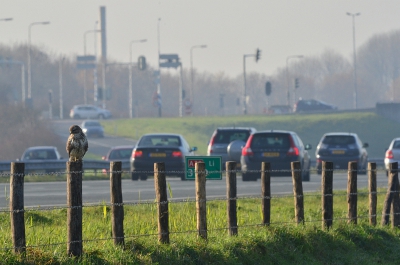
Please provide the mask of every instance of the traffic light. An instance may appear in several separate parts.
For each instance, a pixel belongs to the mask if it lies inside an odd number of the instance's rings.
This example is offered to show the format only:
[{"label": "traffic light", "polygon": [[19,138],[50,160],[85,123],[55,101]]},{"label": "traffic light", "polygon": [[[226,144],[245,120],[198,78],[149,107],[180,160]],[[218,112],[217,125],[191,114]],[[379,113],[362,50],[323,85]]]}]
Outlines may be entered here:
[{"label": "traffic light", "polygon": [[297,78],[295,78],[295,88],[299,88],[299,79]]},{"label": "traffic light", "polygon": [[256,61],[257,63],[260,58],[261,54],[261,50],[257,48],[255,56],[255,58]]},{"label": "traffic light", "polygon": [[141,70],[146,70],[147,65],[146,64],[146,58],[144,56],[140,56],[138,59],[138,69]]},{"label": "traffic light", "polygon": [[267,96],[269,96],[271,93],[271,84],[268,80],[266,83],[265,90]]}]

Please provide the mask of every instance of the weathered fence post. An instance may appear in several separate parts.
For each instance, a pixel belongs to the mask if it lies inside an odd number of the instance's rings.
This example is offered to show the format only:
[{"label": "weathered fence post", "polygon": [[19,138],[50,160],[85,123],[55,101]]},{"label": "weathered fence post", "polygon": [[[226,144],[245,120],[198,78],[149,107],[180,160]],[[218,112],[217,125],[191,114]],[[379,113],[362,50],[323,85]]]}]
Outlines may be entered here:
[{"label": "weathered fence post", "polygon": [[197,224],[197,228],[199,236],[204,239],[207,239],[207,229],[206,206],[206,192],[205,185],[206,181],[205,162],[197,162],[195,165],[195,169],[196,175],[195,173],[196,202]]},{"label": "weathered fence post", "polygon": [[24,163],[12,162],[10,171],[11,175],[10,182],[10,208],[11,230],[12,235],[13,249],[14,253],[24,253],[26,250],[25,225],[24,218],[24,175],[25,165]]},{"label": "weathered fence post", "polygon": [[169,237],[169,208],[167,194],[167,189],[165,173],[165,163],[162,162],[154,164],[154,179],[156,198],[157,202],[158,216],[158,240],[160,243],[164,243],[168,244],[170,242]]},{"label": "weathered fence post", "polygon": [[270,172],[271,168],[269,162],[262,162],[261,167],[261,183],[262,203],[262,211],[263,219],[262,221],[264,225],[269,225],[270,223],[271,202]]},{"label": "weathered fence post", "polygon": [[394,185],[393,183],[394,189],[394,190],[392,193],[393,198],[391,206],[392,218],[392,228],[398,227],[400,224],[400,207],[399,188],[398,169],[398,164],[396,169],[391,169],[391,172],[392,170],[394,175],[393,179]]},{"label": "weathered fence post", "polygon": [[369,194],[369,221],[370,225],[376,226],[377,220],[376,216],[377,204],[377,179],[376,181],[377,174],[376,167],[376,163],[370,162],[368,164],[368,180],[369,186],[368,184]]},{"label": "weathered fence post", "polygon": [[228,228],[228,232],[230,236],[236,235],[238,234],[237,219],[237,194],[236,171],[236,162],[229,161],[231,162],[226,162],[226,170],[227,168],[226,174],[227,196],[227,206]]},{"label": "weathered fence post", "polygon": [[123,224],[124,218],[124,212],[122,192],[121,181],[122,165],[122,161],[115,161],[110,163],[110,187],[111,211],[112,215],[111,219],[112,223],[112,236],[114,240],[114,245],[124,245],[124,228]]},{"label": "weathered fence post", "polygon": [[77,256],[81,256],[83,248],[82,237],[82,170],[83,166],[82,161],[74,162],[67,161],[67,207],[68,205],[67,214],[67,241],[67,251],[68,255]]},{"label": "weathered fence post", "polygon": [[333,222],[333,163],[324,161],[322,163],[322,180],[321,178],[322,184],[321,182],[322,188],[322,216],[323,218],[322,227],[329,230],[332,226]]},{"label": "weathered fence post", "polygon": [[391,207],[394,195],[394,192],[397,188],[397,182],[399,181],[396,181],[397,177],[398,164],[399,163],[395,162],[394,163],[390,163],[389,167],[388,178],[388,187],[384,202],[382,213],[381,226],[389,224],[390,214]]},{"label": "weathered fence post", "polygon": [[295,210],[295,220],[297,224],[303,223],[304,225],[304,200],[302,183],[302,179],[301,164],[299,161],[294,161],[296,162],[291,162],[292,177],[293,187],[294,198]]},{"label": "weathered fence post", "polygon": [[357,169],[358,167],[357,162],[352,161],[348,163],[348,176],[347,191],[348,213],[348,223],[357,224],[357,198],[358,200],[357,193]]}]

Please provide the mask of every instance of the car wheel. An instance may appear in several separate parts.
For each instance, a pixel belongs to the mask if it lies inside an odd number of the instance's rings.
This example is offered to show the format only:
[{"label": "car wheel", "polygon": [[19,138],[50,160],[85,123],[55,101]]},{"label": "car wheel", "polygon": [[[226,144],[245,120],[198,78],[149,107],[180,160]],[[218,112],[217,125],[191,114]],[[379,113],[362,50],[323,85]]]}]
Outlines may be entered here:
[{"label": "car wheel", "polygon": [[180,174],[179,176],[182,181],[185,181],[186,179],[186,178],[185,174]]},{"label": "car wheel", "polygon": [[310,181],[310,168],[302,170],[302,181]]},{"label": "car wheel", "polygon": [[140,180],[142,181],[146,181],[148,177],[146,176],[148,175],[140,175]]},{"label": "car wheel", "polygon": [[132,180],[135,181],[139,180],[139,174],[134,172],[132,172],[131,175]]}]

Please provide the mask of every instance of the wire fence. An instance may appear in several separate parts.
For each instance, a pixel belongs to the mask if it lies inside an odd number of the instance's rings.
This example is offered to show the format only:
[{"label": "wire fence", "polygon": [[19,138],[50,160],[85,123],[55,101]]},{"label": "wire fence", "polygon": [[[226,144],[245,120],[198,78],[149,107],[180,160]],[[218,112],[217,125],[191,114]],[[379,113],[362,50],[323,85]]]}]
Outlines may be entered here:
[{"label": "wire fence", "polygon": [[[271,195],[270,180],[274,173],[282,173],[282,170],[270,170],[270,163],[263,163],[261,169],[251,172],[260,174],[262,191],[260,195],[246,196],[236,196],[237,187],[236,182],[237,174],[243,173],[233,164],[227,164],[227,169],[218,173],[226,174],[227,190],[227,197],[207,199],[205,195],[205,183],[207,172],[204,167],[204,163],[198,163],[195,170],[196,192],[196,198],[179,199],[167,198],[166,175],[179,173],[183,171],[166,171],[164,163],[157,163],[154,171],[143,171],[142,174],[154,174],[156,199],[137,202],[122,202],[121,174],[132,172],[120,170],[121,162],[111,162],[109,174],[110,180],[111,199],[109,203],[104,202],[91,204],[82,204],[82,176],[85,172],[79,168],[79,163],[71,163],[71,167],[64,172],[38,173],[25,174],[16,168],[12,168],[11,172],[6,176],[10,177],[10,186],[17,194],[10,191],[10,209],[0,209],[0,214],[10,214],[12,230],[13,244],[2,246],[0,250],[5,251],[23,252],[28,248],[37,248],[68,245],[68,254],[78,256],[82,254],[82,245],[89,242],[112,241],[117,244],[124,244],[124,239],[133,239],[141,237],[157,237],[160,242],[169,243],[169,235],[197,233],[199,237],[207,238],[207,232],[229,231],[230,236],[236,234],[238,229],[261,227],[277,225],[291,225],[323,223],[323,227],[327,228],[331,227],[333,221],[352,223],[358,219],[362,220],[368,219],[371,225],[376,225],[376,219],[380,217],[382,225],[388,225],[391,219],[392,226],[398,227],[400,222],[396,219],[400,218],[399,184],[397,170],[397,163],[392,163],[388,178],[388,184],[387,191],[376,191],[376,176],[378,171],[374,163],[370,163],[368,168],[365,172],[369,180],[368,192],[351,189],[351,182],[357,181],[357,175],[359,171],[356,164],[349,164],[349,170],[338,170],[324,165],[321,175],[321,194],[313,193],[302,193],[302,175],[304,171],[299,166],[299,162],[293,162],[291,170],[283,171],[290,173],[293,181],[293,194]],[[23,178],[29,176],[39,176],[45,175],[67,175],[68,206],[46,207],[24,207],[23,200],[21,205],[19,187],[23,186]],[[26,245],[25,235],[15,235],[15,228],[25,231],[25,226],[28,221],[24,219],[24,213],[47,212],[57,210],[68,210],[68,233],[67,240],[59,242]],[[134,208],[140,206],[149,206],[157,216],[159,231],[153,232],[130,234],[114,230],[114,226],[123,226],[124,220],[124,206]],[[82,239],[82,209],[103,208],[105,213],[110,210],[113,229],[111,237]],[[197,229],[170,230],[171,223],[168,219],[168,206],[184,203],[196,205],[197,219]],[[361,214],[348,212],[346,216],[333,214],[333,197],[338,198],[342,197],[347,199],[348,208],[357,207],[357,196],[369,196],[369,214]],[[206,210],[206,203],[221,203],[225,202],[228,206],[228,225],[207,227],[207,216],[210,212]],[[238,203],[246,203],[250,200],[258,201],[258,208],[262,213],[262,217],[259,221],[254,223],[238,222]],[[279,199],[292,199],[295,203],[293,216],[282,220],[271,221],[270,215],[272,210],[270,203]],[[314,213],[304,218],[304,200],[317,198],[321,199],[323,206],[316,211],[321,210],[324,214],[317,218]],[[333,192],[332,183],[333,173],[348,173],[348,192],[340,191]],[[376,199],[378,195],[385,198],[381,214],[377,214],[377,206]],[[79,226],[77,239],[70,232],[70,224],[70,220],[75,220],[73,226]],[[332,206],[323,204],[327,199],[331,201]],[[326,211],[331,211],[331,215],[325,215]],[[367,209],[364,205],[363,212]]]}]

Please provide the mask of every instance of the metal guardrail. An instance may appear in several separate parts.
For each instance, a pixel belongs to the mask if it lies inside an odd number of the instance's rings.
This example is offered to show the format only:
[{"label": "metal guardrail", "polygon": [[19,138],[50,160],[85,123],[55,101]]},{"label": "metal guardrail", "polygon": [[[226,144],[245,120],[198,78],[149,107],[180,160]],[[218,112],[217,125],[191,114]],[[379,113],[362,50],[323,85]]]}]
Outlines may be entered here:
[{"label": "metal guardrail", "polygon": [[[25,167],[25,171],[39,171],[54,172],[61,171],[61,172],[66,170],[66,164],[67,160],[55,160],[53,161],[24,161]],[[96,170],[109,169],[110,165],[110,161],[96,160],[83,160],[83,170]],[[0,172],[10,172],[11,162],[18,162],[16,161],[0,161]],[[130,161],[122,161],[122,170],[130,170]]]}]

